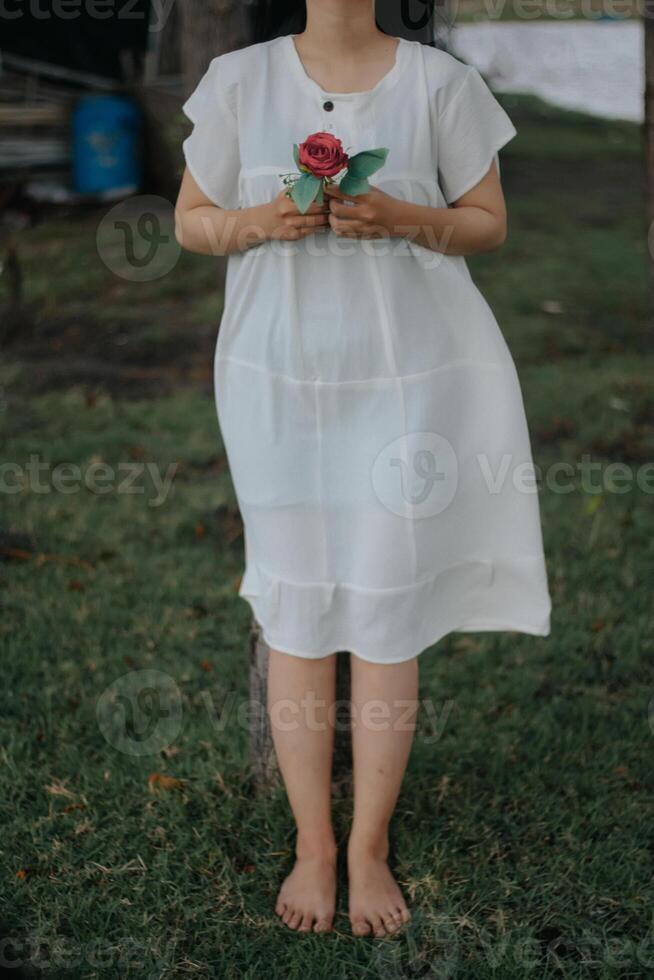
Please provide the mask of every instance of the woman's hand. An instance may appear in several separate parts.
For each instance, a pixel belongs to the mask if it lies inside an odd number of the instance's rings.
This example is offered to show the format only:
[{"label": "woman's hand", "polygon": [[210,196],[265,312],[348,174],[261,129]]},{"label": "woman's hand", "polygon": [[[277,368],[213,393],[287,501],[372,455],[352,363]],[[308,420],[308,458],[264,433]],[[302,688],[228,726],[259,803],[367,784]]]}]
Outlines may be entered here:
[{"label": "woman's hand", "polygon": [[325,194],[330,203],[329,225],[337,236],[355,238],[404,238],[432,251],[450,255],[472,255],[495,250],[503,244],[507,233],[506,208],[497,165],[494,160],[487,173],[476,185],[448,207],[435,207],[416,204],[403,199],[395,198],[376,187],[361,195],[353,196],[344,194],[337,185],[326,185]]},{"label": "woman's hand", "polygon": [[175,231],[177,240],[185,249],[202,254],[226,256],[234,253],[243,252],[270,239],[287,240],[297,240],[328,226],[329,206],[313,204],[304,215],[300,213],[294,201],[287,196],[285,187],[270,202],[241,209],[225,210],[208,198],[197,184],[187,167],[183,177],[175,209]]},{"label": "woman's hand", "polygon": [[396,223],[397,205],[402,203],[377,187],[371,186],[368,192],[354,196],[344,194],[336,184],[325,186],[325,196],[329,201],[329,224],[333,232],[340,237],[365,238],[387,238],[398,234]]},{"label": "woman's hand", "polygon": [[266,238],[278,240],[297,240],[303,238],[328,225],[329,213],[329,202],[320,205],[314,202],[304,214],[300,212],[295,203],[286,193],[284,187],[269,204],[264,206],[264,234]]},{"label": "woman's hand", "polygon": [[362,238],[405,238],[432,251],[453,255],[469,255],[491,251],[501,246],[507,235],[506,209],[497,167],[494,161],[486,176],[472,189],[448,207],[435,208],[395,198],[372,185],[367,193],[355,196],[344,194],[337,185],[325,185],[325,205],[313,203],[303,216],[284,188],[268,203],[231,211],[223,210],[206,197],[186,168],[175,211],[177,240],[186,250],[213,255],[226,255],[247,250],[269,239],[297,240],[329,227],[339,237]]}]

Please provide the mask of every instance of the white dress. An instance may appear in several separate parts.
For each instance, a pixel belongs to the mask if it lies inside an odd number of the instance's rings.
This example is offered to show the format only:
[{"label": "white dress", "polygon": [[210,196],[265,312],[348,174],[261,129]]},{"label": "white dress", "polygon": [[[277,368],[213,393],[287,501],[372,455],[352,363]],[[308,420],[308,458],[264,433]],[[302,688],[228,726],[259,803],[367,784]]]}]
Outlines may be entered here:
[{"label": "white dress", "polygon": [[[473,282],[464,257],[447,256],[403,239],[344,239],[325,228],[298,242],[267,241],[228,258],[224,309],[215,351],[216,410],[244,526],[246,567],[239,587],[271,647],[302,657],[319,658],[341,649],[380,664],[409,660],[452,631],[509,630],[548,636],[551,605],[544,559],[538,497],[521,389],[512,356],[489,306]],[[371,91],[329,94],[307,75],[290,35],[215,57],[183,109],[195,126],[183,145],[187,166],[208,199],[229,210],[269,202],[283,187],[280,174],[296,171],[292,147],[317,130],[333,132],[350,153],[388,146],[387,162],[369,181],[394,197],[445,208],[478,183],[516,130],[476,69],[419,42],[400,39],[394,65]]]}]

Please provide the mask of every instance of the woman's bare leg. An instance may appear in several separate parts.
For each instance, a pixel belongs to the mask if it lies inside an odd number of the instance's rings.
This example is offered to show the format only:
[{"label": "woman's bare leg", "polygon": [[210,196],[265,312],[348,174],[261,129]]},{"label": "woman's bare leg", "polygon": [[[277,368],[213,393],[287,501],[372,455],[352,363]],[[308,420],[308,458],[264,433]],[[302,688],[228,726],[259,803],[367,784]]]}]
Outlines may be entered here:
[{"label": "woman's bare leg", "polygon": [[332,766],[336,654],[315,660],[270,650],[268,677],[268,710],[277,758],[297,828],[295,867],[282,885],[275,908],[285,924],[300,931],[323,931],[331,929],[335,907],[337,849],[331,818],[331,770]]},{"label": "woman's bare leg", "polygon": [[418,707],[418,657],[404,663],[385,665],[370,663],[351,655],[353,776],[354,780],[354,814],[348,845],[349,911],[353,934],[382,936],[399,928],[410,916],[405,900],[388,867],[388,826],[394,810],[411,749]]}]

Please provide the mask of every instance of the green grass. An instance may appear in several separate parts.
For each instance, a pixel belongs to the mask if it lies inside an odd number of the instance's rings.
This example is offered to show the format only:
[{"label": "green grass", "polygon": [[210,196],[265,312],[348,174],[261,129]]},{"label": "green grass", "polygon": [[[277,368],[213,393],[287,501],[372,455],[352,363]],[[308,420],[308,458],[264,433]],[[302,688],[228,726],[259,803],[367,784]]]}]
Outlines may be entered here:
[{"label": "green grass", "polygon": [[[407,932],[390,940],[355,939],[349,934],[343,874],[335,934],[323,936],[289,934],[272,913],[277,887],[292,861],[293,829],[284,793],[257,797],[249,764],[247,726],[236,710],[247,696],[248,606],[236,594],[243,561],[239,522],[215,415],[209,365],[221,299],[213,261],[184,255],[169,276],[145,286],[118,281],[93,254],[97,216],[39,227],[19,236],[30,302],[30,325],[7,349],[0,372],[3,458],[25,467],[33,455],[46,463],[40,487],[2,494],[2,539],[31,557],[0,558],[0,630],[4,675],[2,725],[2,933],[5,962],[16,957],[40,976],[64,977],[393,978],[615,978],[652,976],[652,727],[647,718],[652,693],[654,525],[651,491],[611,492],[609,462],[624,462],[634,475],[654,458],[654,407],[640,152],[637,128],[553,111],[531,99],[505,99],[521,135],[502,156],[512,235],[503,252],[474,260],[472,270],[497,315],[517,362],[537,464],[600,462],[604,492],[586,493],[576,468],[572,493],[557,493],[544,480],[540,498],[554,612],[550,638],[504,633],[452,634],[421,657],[421,696],[427,701],[392,829],[394,868],[414,910]],[[106,741],[97,718],[98,700],[115,679],[144,668],[170,675],[181,697],[181,723],[167,752],[130,757]],[[80,467],[140,465],[139,493],[54,490],[53,467],[66,461]],[[159,503],[148,467],[178,467],[169,492]],[[351,803],[342,797],[333,804],[339,840],[346,838]],[[148,781],[154,772],[180,779],[178,788],[151,793]]]}]

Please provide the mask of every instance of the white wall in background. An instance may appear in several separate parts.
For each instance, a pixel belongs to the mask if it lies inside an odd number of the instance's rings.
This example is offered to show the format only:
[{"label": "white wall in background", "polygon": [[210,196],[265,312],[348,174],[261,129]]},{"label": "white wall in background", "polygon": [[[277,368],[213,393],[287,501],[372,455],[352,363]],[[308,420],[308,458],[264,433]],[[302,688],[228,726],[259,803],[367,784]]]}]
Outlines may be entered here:
[{"label": "white wall in background", "polygon": [[574,20],[539,22],[483,22],[456,26],[451,35],[451,51],[458,57],[476,66],[487,78],[492,88],[502,92],[522,92],[536,95],[553,104],[602,116],[641,122],[644,117],[644,42],[642,21],[588,21]]}]

